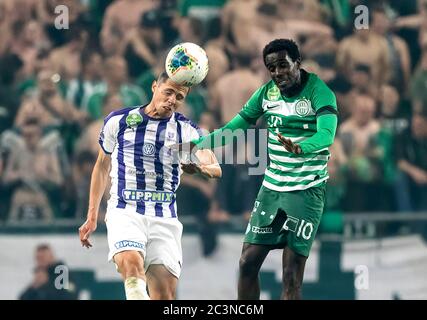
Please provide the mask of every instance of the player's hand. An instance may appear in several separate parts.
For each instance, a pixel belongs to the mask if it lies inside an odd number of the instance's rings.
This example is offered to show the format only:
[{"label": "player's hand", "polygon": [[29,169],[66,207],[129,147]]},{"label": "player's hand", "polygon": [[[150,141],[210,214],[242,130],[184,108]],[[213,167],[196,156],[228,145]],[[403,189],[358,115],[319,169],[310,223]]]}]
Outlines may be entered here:
[{"label": "player's hand", "polygon": [[423,170],[417,168],[413,168],[410,172],[410,175],[415,182],[419,185],[423,185],[427,184],[427,173]]},{"label": "player's hand", "polygon": [[188,174],[200,174],[202,171],[201,167],[198,164],[191,162],[187,163],[181,163],[181,167],[184,172]]},{"label": "player's hand", "polygon": [[293,143],[291,140],[284,137],[279,133],[277,134],[278,138],[278,141],[284,146],[287,151],[296,154],[301,154],[302,152],[302,151],[301,147],[297,144]]},{"label": "player's hand", "polygon": [[86,220],[84,224],[79,228],[79,236],[82,246],[88,248],[92,247],[92,245],[89,241],[89,237],[91,233],[95,231],[97,227],[97,225],[96,221]]}]

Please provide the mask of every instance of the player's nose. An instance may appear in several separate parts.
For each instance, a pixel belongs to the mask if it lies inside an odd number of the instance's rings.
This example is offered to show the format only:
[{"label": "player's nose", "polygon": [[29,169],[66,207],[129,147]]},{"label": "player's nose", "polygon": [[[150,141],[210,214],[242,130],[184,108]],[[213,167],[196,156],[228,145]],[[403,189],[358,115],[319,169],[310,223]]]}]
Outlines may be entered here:
[{"label": "player's nose", "polygon": [[174,105],[176,102],[176,96],[177,95],[173,94],[169,96],[167,101],[171,104]]}]

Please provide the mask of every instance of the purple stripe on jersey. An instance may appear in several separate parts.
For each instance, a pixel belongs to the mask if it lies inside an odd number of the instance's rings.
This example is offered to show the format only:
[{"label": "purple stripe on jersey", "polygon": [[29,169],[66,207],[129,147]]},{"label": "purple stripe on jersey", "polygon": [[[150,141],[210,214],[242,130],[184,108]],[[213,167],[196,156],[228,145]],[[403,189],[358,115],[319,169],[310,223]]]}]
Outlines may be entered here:
[{"label": "purple stripe on jersey", "polygon": [[203,133],[199,127],[198,125],[197,125],[189,119],[187,118],[183,115],[179,113],[175,113],[175,119],[177,122],[180,121],[187,123],[191,126],[196,129],[200,138],[203,134]]},{"label": "purple stripe on jersey", "polygon": [[122,192],[126,187],[126,182],[125,173],[126,169],[124,161],[124,133],[127,127],[126,120],[127,115],[132,108],[127,108],[127,113],[123,111],[123,115],[119,122],[119,130],[117,138],[118,144],[117,154],[118,168],[118,188],[117,192],[118,200],[117,208],[122,208],[122,209],[126,207],[126,203],[123,198]]},{"label": "purple stripe on jersey", "polygon": [[[171,188],[174,193],[175,193],[177,185],[178,185],[178,175],[179,173],[178,168],[179,164],[178,161],[174,161],[172,165],[172,183]],[[177,123],[177,129],[178,143],[182,143],[181,129],[181,125],[177,120],[176,125]],[[175,197],[174,200],[170,203],[169,208],[171,212],[172,217],[176,217],[177,216],[175,210]]]},{"label": "purple stripe on jersey", "polygon": [[[145,174],[138,174],[138,172],[144,172],[144,168],[143,164],[142,153],[147,124],[148,124],[149,119],[143,116],[143,122],[137,127],[136,132],[134,148],[134,165],[136,170],[136,174],[137,190],[145,190],[146,187]],[[137,212],[144,215],[145,213],[145,201],[137,201]]]},{"label": "purple stripe on jersey", "polygon": [[132,109],[136,108],[136,105],[135,107],[131,107],[125,108],[115,111],[111,112],[104,120],[104,126],[107,123],[110,118],[114,116],[121,115],[129,113]]},{"label": "purple stripe on jersey", "polygon": [[[155,158],[154,163],[156,175],[156,190],[160,191],[164,189],[163,185],[164,183],[164,179],[163,175],[164,173],[162,159],[160,159],[160,151],[163,147],[165,142],[165,137],[166,129],[168,121],[160,121],[157,129],[156,136],[155,148],[156,148],[155,154]],[[155,215],[163,218],[162,203],[155,203]]]}]

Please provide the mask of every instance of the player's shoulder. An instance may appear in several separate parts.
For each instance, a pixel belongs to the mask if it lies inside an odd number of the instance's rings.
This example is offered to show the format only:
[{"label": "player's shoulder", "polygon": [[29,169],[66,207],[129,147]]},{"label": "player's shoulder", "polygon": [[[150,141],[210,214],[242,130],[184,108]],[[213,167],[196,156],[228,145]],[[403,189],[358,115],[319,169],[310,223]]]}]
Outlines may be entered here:
[{"label": "player's shoulder", "polygon": [[181,113],[175,112],[174,115],[174,120],[179,123],[180,123],[182,127],[186,127],[187,129],[185,130],[196,131],[200,135],[198,136],[202,136],[204,135],[203,131],[196,123],[189,119]]},{"label": "player's shoulder", "polygon": [[259,87],[257,91],[267,91],[272,88],[277,87],[273,80],[270,80],[264,83]]},{"label": "player's shoulder", "polygon": [[122,117],[127,115],[132,110],[140,106],[133,106],[131,107],[126,107],[118,109],[112,112],[106,117],[104,119],[104,123],[106,123],[110,121],[110,119],[114,118],[118,118],[121,119]]},{"label": "player's shoulder", "polygon": [[309,79],[308,77],[307,85],[312,88],[313,91],[319,90],[324,91],[330,91],[332,94],[332,90],[329,87],[316,73],[308,72],[307,72]]},{"label": "player's shoulder", "polygon": [[199,129],[198,125],[196,124],[191,120],[184,115],[178,112],[175,112],[174,115],[174,120],[183,124],[189,125],[194,128],[197,129]]},{"label": "player's shoulder", "polygon": [[265,97],[276,90],[278,91],[279,90],[277,86],[276,86],[273,80],[269,80],[269,81],[265,83],[258,87],[258,88],[253,94],[253,96],[255,96],[263,98]]}]

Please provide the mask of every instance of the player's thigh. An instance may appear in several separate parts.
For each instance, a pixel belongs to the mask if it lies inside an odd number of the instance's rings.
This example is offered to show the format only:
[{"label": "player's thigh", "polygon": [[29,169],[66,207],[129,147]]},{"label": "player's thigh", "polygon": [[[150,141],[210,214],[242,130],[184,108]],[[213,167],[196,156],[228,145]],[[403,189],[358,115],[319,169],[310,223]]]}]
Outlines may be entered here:
[{"label": "player's thigh", "polygon": [[283,231],[282,227],[286,217],[284,211],[280,209],[281,197],[282,193],[268,189],[264,187],[261,187],[256,200],[254,206],[245,234],[244,242],[246,243],[269,246],[279,247],[283,248],[286,244],[286,235]]},{"label": "player's thigh", "polygon": [[[141,261],[140,259],[144,258],[146,253],[147,237],[147,224],[144,216],[122,210],[120,211],[111,211],[107,213],[105,220],[107,228],[107,235],[109,248],[108,261],[114,261],[117,265],[117,256],[122,252],[135,252],[139,254],[132,255],[133,259],[129,261]],[[123,261],[120,257],[118,261]],[[129,255],[126,253],[123,256]]]},{"label": "player's thigh", "polygon": [[241,255],[239,263],[242,272],[242,269],[251,270],[258,272],[261,266],[272,247],[267,245],[263,245],[247,243],[243,243]]},{"label": "player's thigh", "polygon": [[283,252],[282,260],[283,270],[283,276],[284,280],[293,279],[298,283],[301,284],[303,279],[305,266],[307,259],[307,257],[299,254],[293,251],[290,247],[286,247]]},{"label": "player's thigh", "polygon": [[308,257],[322,217],[325,201],[325,189],[324,185],[319,187],[314,187],[304,190],[283,193],[281,204],[286,215],[286,219],[282,227],[287,235],[287,246],[295,253],[303,256]]},{"label": "player's thigh", "polygon": [[148,270],[151,265],[163,265],[171,274],[177,278],[180,277],[182,265],[182,247],[181,242],[183,226],[176,218],[169,218],[147,217],[150,218],[149,229],[149,241],[147,244],[147,253],[145,257],[145,269]]}]

